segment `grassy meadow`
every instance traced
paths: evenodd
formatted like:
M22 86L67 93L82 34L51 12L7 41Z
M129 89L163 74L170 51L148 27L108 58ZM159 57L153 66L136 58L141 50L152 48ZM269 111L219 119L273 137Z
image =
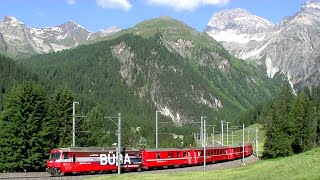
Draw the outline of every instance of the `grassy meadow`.
M203 180L212 179L257 179L261 180L266 179L309 179L320 179L320 148L319 148L297 155L289 157L270 160L260 160L255 163L236 168L221 170L211 171L201 172L203 171L195 172L169 173L165 174L125 174L118 176L116 174L112 176L103 176L90 179L92 180L106 180L110 179L115 180L124 180L128 179L133 180L151 180L155 179L176 180L194 180L205 179Z

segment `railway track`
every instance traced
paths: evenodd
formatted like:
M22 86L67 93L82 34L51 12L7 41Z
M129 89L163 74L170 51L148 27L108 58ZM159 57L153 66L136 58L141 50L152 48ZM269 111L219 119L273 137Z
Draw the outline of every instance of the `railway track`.
M74 180L85 179L102 176L114 176L118 175L116 173L110 174L106 174L84 175L62 176L53 177L51 176L46 172L28 172L26 173L0 173L0 180L4 179L9 180L22 180L26 179L27 180L31 179L44 180L68 180L66 179ZM154 174L167 173L184 172L201 171L203 167L204 166L193 166L191 167L186 167L169 169L155 170L150 171L134 172L125 172L128 173L135 173ZM236 160L225 162L212 164L208 164L206 167L207 171L213 170L217 170L231 168L242 166L243 166L240 158ZM245 163L248 164L255 162L256 160L255 156L252 155L246 158L245 159Z

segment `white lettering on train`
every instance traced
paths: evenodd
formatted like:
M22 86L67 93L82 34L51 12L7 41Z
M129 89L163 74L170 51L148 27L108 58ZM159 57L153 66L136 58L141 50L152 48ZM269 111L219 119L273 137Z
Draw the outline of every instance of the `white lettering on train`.
M100 165L108 165L106 164L112 165L116 164L117 167L118 165L117 157L114 154L111 155L111 154L106 155L108 154L100 154ZM131 162L128 154L125 154L124 161L123 160L123 156L124 155L120 154L120 160L121 164L131 164Z

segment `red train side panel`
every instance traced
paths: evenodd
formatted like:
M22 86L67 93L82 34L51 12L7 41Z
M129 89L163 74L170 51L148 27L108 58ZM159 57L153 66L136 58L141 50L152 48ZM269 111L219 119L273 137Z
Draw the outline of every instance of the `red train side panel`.
M117 165L116 154L116 149L114 148L77 147L76 147L74 148L62 148L51 150L50 154L51 154L50 158L47 162L47 170L50 174L54 175L70 173L78 173L99 172L114 171L118 169ZM128 149L121 152L123 153L124 161L121 165L123 170L128 170L137 169L141 167L141 159L139 150Z
M78 148L62 148L51 150L51 156L47 163L47 170L50 174L55 175L69 173L77 173L98 172L115 171L117 170L116 155L116 148L90 148L80 147ZM132 149L127 149L122 151L123 161L121 165L121 170L128 170L149 169L169 167L198 165L203 163L204 152L202 148L194 148L178 149L169 148L165 149L145 149L140 151ZM213 163L223 161L227 161L242 158L243 154L246 157L251 155L253 152L252 144L245 144L244 149L244 154L242 152L244 147L240 146L216 147L207 147L205 155L206 159L206 163Z

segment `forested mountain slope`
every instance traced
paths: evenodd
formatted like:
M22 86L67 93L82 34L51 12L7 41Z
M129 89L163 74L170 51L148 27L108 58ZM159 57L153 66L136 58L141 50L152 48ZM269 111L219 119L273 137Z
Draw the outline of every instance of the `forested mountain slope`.
M10 58L7 57L0 54L0 112L2 111L5 98L5 94L6 94L10 91L11 87L15 84L19 84L30 80L39 81L39 78L34 74L30 71L26 70L26 68L21 65L18 64Z
M180 125L191 120L196 120L202 115L207 115L209 123L217 119L232 119L241 113L270 98L277 93L279 86L255 67L247 64L240 60L228 54L224 48L206 34L200 33L176 20L166 17L162 17L143 22L132 28L119 32L108 38L108 40L72 49L44 55L37 55L21 61L25 65L44 78L49 78L54 86L65 83L69 85L82 99L83 103L92 103L85 105L88 110L98 104L102 106L106 114L113 114L121 112L134 122L149 121L153 118L156 109L160 110L161 114L171 119L176 125Z

